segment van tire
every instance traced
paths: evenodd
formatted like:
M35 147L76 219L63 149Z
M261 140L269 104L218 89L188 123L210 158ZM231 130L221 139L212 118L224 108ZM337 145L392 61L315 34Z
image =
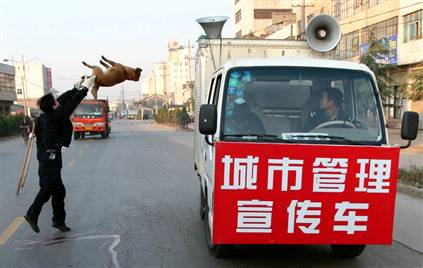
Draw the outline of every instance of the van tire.
M76 132L74 132L74 140L76 140L80 139L80 133Z
M209 209L206 201L205 212L204 224L205 228L205 234L207 246L210 253L212 255L217 258L222 258L229 257L231 254L233 247L233 245L214 245L212 244L211 235L211 231L209 225Z
M354 258L358 256L364 251L365 247L365 245L331 245L332 252L335 256L345 258Z
M201 219L204 219L205 217L206 203L206 199L204 194L203 193L202 188L200 183L200 203L199 212Z
M101 133L101 138L103 139L107 138L107 130Z

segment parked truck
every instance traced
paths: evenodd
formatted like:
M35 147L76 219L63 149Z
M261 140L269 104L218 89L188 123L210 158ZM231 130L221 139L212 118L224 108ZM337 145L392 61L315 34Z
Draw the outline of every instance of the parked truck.
M367 244L391 244L400 146L389 144L383 110L375 76L367 66L352 62L331 60L333 51L340 39L339 24L329 15L320 15L312 19L307 28L307 40L257 40L220 38L220 34L224 19L218 17L198 19L208 35L199 40L195 63L195 106L194 167L199 177L199 213L204 222L207 246L216 258L228 255L235 244L330 244L334 254L343 257L355 257L361 254ZM409 141L406 148L417 135L418 114L406 111L403 118L401 137Z
M100 135L103 139L108 138L111 131L111 123L109 120L109 110L108 101L105 99L100 99L96 100L83 100L78 106L72 116L74 139L76 140L81 138L85 138L86 135Z

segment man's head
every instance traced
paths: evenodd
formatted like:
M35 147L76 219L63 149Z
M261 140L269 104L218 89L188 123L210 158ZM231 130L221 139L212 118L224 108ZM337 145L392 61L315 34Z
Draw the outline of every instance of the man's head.
M56 109L60 106L59 102L57 101L53 95L54 94L49 93L40 98L37 102L37 104L41 110L45 113L49 113Z
M335 108L339 108L341 105L343 97L341 92L338 88L329 87L325 89L322 92L320 99L320 108L326 110Z

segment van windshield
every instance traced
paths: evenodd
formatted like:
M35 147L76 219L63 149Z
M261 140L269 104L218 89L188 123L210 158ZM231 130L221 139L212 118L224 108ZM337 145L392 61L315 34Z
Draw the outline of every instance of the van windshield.
M103 113L103 107L101 103L82 103L80 104L79 104L74 113L75 116L78 117L90 116L93 117L102 117Z
M326 68L270 67L255 67L251 68L236 68L229 71L225 84L223 107L224 115L222 124L223 130L223 140L235 140L269 138L276 138L280 140L305 142L310 143L322 143L337 141L344 144L346 140L360 144L382 144L385 139L382 129L381 113L372 83L370 75L364 72L360 71Z

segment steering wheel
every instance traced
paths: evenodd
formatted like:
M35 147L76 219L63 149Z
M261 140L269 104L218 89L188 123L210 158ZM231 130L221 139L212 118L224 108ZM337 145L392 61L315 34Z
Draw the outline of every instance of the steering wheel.
M327 128L328 126L341 125L345 127L345 126L351 128L356 128L356 125L348 121L338 120L333 120L335 121L331 121L325 122L320 124L313 129L316 129Z

